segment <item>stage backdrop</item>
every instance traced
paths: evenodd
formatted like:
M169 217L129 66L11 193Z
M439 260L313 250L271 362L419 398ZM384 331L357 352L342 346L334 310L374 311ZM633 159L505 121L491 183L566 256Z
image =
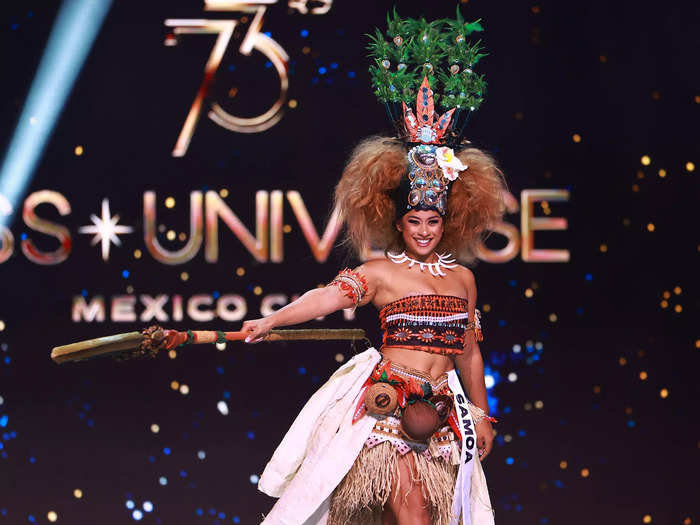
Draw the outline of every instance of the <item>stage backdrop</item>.
M340 343L238 344L185 348L147 360L118 363L107 359L58 366L48 358L53 346L159 324L176 329L237 329L242 321L269 313L304 291L330 281L340 268L357 263L340 244L343 235L333 215L332 192L349 152L364 136L391 132L384 110L371 93L365 35L384 23L391 1L265 1L244 8L227 1L65 2L14 1L2 7L3 75L0 129L4 150L2 178L27 177L17 194L0 193L0 463L0 523L258 523L274 502L255 488L260 472L304 402L340 364L365 347ZM700 341L697 326L697 150L698 81L691 8L666 9L652 2L491 2L472 0L458 4L467 20L482 19L487 57L474 69L488 80L486 102L471 118L465 136L497 158L509 183L509 214L488 241L474 269L485 331L483 351L491 412L499 419L494 451L484 464L499 524L697 523L698 454L697 375ZM376 346L382 340L372 306L309 323L311 327L362 327ZM455 2L397 2L401 16L453 17ZM75 68L73 85L66 64Z

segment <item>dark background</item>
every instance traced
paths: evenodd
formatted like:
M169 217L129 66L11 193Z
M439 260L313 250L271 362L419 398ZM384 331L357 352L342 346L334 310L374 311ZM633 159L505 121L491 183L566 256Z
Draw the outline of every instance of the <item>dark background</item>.
M132 286L136 294L240 293L249 300L249 318L259 316L259 299L251 288L293 295L331 279L347 258L339 247L324 265L315 262L286 203L285 262L258 264L222 224L219 263L207 264L202 251L186 265L171 267L155 262L142 244L142 194L147 189L158 193L158 223L187 232L190 190L229 188L228 204L252 231L256 189L300 190L318 229L325 227L330 194L349 152L358 139L388 129L383 110L369 90L364 34L381 25L392 2L336 0L328 15L291 14L284 3L269 7L264 26L291 56L290 97L298 102L273 129L254 135L233 134L202 117L186 158L174 159L169 154L197 89L214 36L185 36L178 47L164 47L164 18L226 18L226 14L204 13L201 1L115 1L36 170L28 192L51 188L71 202L72 214L62 218L47 204L36 212L69 227L75 244L67 262L46 268L28 261L18 248L25 232L44 250L56 249L55 239L28 230L19 217L11 226L17 245L14 257L0 266L0 344L0 523L45 523L52 509L61 523L132 523L126 501L154 503L144 523L257 523L273 503L253 482L304 402L338 365L335 354L353 355L347 344L230 345L224 353L201 346L150 361L94 361L57 367L49 359L50 348L59 344L140 328L140 324L72 323L71 299L82 292L110 297ZM697 8L693 2L494 2L471 0L461 4L466 19L484 18L487 57L477 68L490 82L485 104L470 123L466 136L498 158L515 197L528 188L567 188L571 201L551 204L552 215L569 219L568 232L537 233L537 247L569 249L572 261L565 264L511 262L475 265L480 307L488 303L482 352L496 385L488 391L499 420L496 448L484 464L499 524L696 523L700 520L697 477L700 437L697 419L699 350L697 280L700 240L697 234L697 171L687 171L686 162L697 162L698 69ZM8 145L57 11L58 2L4 2L1 17L2 66L0 140ZM216 97L233 110L255 112L275 94L275 74L260 58L243 59L232 44L223 62ZM122 236L123 247L112 246L108 264L79 230L99 208L103 197L137 233ZM402 16L453 17L454 1L397 2ZM378 342L375 309L367 307L349 324L337 313L318 326L361 326ZM221 321L207 324L169 323L174 328L237 329ZM188 396L169 388L173 379L190 387ZM228 402L228 417L216 411L219 400ZM172 211L162 205L167 195L177 199ZM240 88L234 99L225 101L230 86ZM159 235L168 249L182 246ZM665 290L671 294L666 309L660 305ZM86 149L82 156L73 155L78 143Z

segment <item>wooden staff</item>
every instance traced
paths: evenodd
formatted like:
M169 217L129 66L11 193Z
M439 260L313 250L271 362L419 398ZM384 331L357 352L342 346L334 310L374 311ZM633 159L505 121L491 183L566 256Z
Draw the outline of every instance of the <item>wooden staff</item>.
M191 344L222 343L228 341L240 341L245 339L250 333L239 331L226 332L220 331L180 331L164 329L158 326L152 326L141 331L118 334L56 347L51 351L51 359L58 364L80 361L97 357L112 356L121 360L142 357L154 357L161 350L168 350ZM290 329L288 330L272 330L265 336L264 341L316 340L347 340L354 341L366 339L364 329Z

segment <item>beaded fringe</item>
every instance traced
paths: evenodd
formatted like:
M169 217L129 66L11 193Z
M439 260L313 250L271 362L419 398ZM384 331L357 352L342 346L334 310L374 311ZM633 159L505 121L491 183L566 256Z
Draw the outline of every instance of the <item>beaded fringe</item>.
M328 525L381 525L381 513L392 492L392 488L401 482L398 466L399 454L390 442L385 442L371 448L364 447L347 475L335 490L331 499ZM448 525L450 521L453 492L459 466L447 464L442 458L427 459L423 454L412 451L414 463L412 470L411 491L418 484L431 513L431 522L435 525Z

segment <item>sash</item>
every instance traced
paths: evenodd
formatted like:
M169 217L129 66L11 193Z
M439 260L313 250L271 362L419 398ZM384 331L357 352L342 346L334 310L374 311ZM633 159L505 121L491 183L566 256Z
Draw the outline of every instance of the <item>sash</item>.
M475 461L479 461L477 455L475 426L467 405L468 401L455 370L448 371L448 384L454 396L455 409L458 417L460 431L462 436L460 465L454 491L452 509L452 518L449 525L472 525L471 519L470 498L472 475ZM460 523L460 512L462 519Z

